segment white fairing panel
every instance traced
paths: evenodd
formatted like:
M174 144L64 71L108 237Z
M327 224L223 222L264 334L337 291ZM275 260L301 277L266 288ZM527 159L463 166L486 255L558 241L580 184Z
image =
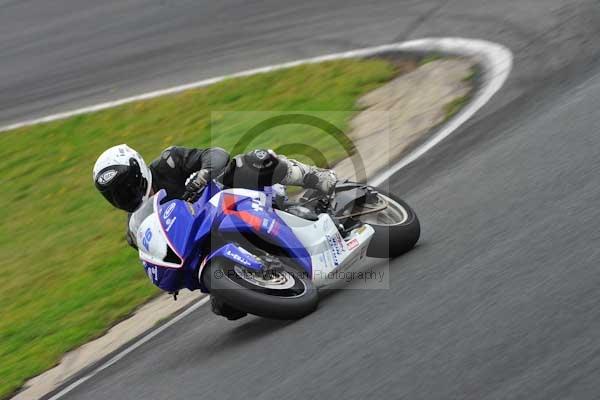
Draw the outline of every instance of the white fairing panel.
M313 268L313 274L312 279L317 286L324 286L332 282L334 278L331 273L337 270L347 270L366 258L366 249L374 233L373 227L366 225L354 230L345 240L341 235L329 215L321 213L317 221L309 221L276 209L276 212L293 231L296 236L310 254Z
M152 264L172 268L180 268L181 265L164 261L167 254L168 243L164 235L157 213L152 213L150 216L146 217L140 225L136 236L139 252L140 259Z
M150 215L154 212L153 198L143 200L142 205L133 213L131 215L129 219L129 230L135 235L136 243L138 247L140 246L137 241L137 233L140 228L141 223Z

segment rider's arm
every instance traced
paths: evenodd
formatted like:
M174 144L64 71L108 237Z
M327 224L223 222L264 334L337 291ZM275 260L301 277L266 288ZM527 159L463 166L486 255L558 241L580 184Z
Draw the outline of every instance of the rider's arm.
M219 175L223 170L229 161L229 155L224 149L216 147L204 149L177 147L171 147L171 153L175 162L179 164L184 175L188 176L193 173L202 170L206 170L209 174L209 178L213 178Z

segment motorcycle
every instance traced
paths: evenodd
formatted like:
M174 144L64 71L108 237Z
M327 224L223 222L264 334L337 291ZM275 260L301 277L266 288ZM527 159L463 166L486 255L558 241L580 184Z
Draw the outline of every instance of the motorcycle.
M327 197L309 189L297 202L288 200L284 186L277 185L259 190L223 187L212 180L193 204L179 199L163 202L166 193L163 189L153 196L145 208L147 214L137 232L140 258L151 281L163 290L174 293L183 288L205 292L239 311L273 319L298 319L314 311L319 301L317 289L332 284L339 272L361 269L367 265L369 257L390 258L398 256L411 249L420 237L420 222L410 206L394 195L364 184L349 182L338 183L333 194Z

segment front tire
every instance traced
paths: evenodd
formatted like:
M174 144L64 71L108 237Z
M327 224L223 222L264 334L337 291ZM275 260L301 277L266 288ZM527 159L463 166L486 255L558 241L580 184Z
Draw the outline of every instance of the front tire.
M285 265L274 279L268 280L252 277L253 272L229 260L218 259L213 261L204 270L201 277L203 284L209 289L210 294L234 308L244 312L267 318L286 320L299 319L311 313L318 307L318 293L311 280L304 274L300 274L294 269Z

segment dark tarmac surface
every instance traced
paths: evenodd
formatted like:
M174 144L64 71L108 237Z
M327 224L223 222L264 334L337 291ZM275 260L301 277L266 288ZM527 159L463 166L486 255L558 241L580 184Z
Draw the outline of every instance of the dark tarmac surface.
M413 251L391 263L389 290L342 290L324 298L318 311L298 322L279 322L250 317L232 323L211 314L207 306L180 322L64 397L75 399L205 399L270 398L537 399L596 399L600 391L600 232L600 125L597 116L600 99L600 7L594 1L389 1L369 2L330 0L314 2L168 1L119 0L97 2L59 1L0 1L0 122L4 124L258 66L344 50L427 36L461 36L492 40L508 46L515 54L515 68L506 86L477 117L413 165L390 179L390 188L413 204L422 221L422 243Z

